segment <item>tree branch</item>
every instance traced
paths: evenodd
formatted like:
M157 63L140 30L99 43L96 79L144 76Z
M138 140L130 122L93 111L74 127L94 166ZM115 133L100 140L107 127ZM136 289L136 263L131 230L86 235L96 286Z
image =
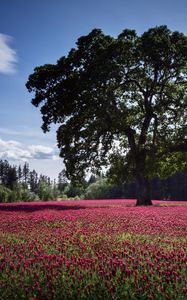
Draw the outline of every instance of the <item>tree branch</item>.
M129 127L127 127L124 131L127 136L130 147L133 153L134 152L136 151L136 147L135 138L134 136L135 134L137 132Z

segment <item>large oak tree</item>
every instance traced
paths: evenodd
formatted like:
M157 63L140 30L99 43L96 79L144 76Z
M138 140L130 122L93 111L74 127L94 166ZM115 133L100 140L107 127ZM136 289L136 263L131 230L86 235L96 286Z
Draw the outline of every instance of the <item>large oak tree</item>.
M97 169L104 165L109 165L108 175L117 181L125 181L136 178L139 188L137 199L137 205L151 205L149 179L155 176L168 176L178 170L185 170L187 165L187 38L183 33L171 32L165 25L150 29L139 37L134 30L126 29L116 38L106 35L99 29L95 29L89 34L78 39L76 49L71 49L68 55L61 58L54 65L48 64L35 68L34 73L30 75L26 85L29 91L35 93L32 103L36 107L40 106L43 122L42 128L44 132L49 131L51 122L59 124L57 135L58 146L60 150L60 156L64 158L67 174L72 178L81 178L88 168Z

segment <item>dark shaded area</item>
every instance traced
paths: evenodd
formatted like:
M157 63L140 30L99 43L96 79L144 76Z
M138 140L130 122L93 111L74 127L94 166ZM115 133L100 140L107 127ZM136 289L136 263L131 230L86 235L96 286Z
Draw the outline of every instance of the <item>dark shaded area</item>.
M153 179L151 183L152 191L152 199L174 200L183 200L183 201L187 200L187 174L177 173L176 174L170 177L165 180Z
M32 212L44 210L65 210L76 210L83 209L87 208L85 206L75 205L69 205L69 206L57 204L41 204L37 205L37 203L32 204L28 203L30 204L26 204L6 205L0 205L0 211L8 211L12 212L13 211L18 212L16 211Z
M155 178L150 181L151 195L151 199L164 200L174 200L187 201L187 174L177 173L176 174L168 178L169 179L162 180ZM138 194L138 186L136 182L133 182L129 184L119 185L115 185L109 186L102 190L102 191L99 196L101 200L102 199L136 199ZM95 199L99 199L99 198L95 198Z

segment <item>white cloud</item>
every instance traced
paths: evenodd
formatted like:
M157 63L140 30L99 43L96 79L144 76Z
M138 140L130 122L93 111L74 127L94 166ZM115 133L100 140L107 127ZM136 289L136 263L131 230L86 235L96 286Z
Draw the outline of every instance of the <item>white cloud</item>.
M11 42L11 37L7 35L3 34L0 33L0 73L8 74L12 74L16 72L15 63L17 62L17 58L16 51L12 49L9 45L10 40Z
M5 149L5 151L8 147L8 149L10 148L19 147L21 144L18 142L13 140L5 141L1 139L0 140L0 146L1 150Z
M57 149L52 147L49 147L41 145L31 145L26 147L26 146L16 141L11 140L7 141L0 139L0 159L6 159L23 161L27 161L30 159L34 159L39 160L48 159L55 160L59 159L58 155L57 154Z
M15 148L13 149L11 151L11 149L1 152L0 153L0 158L4 159L17 160L21 160L26 161L31 158L32 158L31 154L28 151L17 148Z
M33 146L29 146L28 149L29 149L31 154L33 158L38 159L47 159L52 158L54 154L54 150L53 148L40 145L31 145Z

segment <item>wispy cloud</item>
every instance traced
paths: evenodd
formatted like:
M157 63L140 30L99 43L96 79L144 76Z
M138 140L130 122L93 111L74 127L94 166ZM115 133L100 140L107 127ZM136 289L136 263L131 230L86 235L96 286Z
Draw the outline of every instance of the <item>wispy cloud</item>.
M32 130L32 128L24 126L23 125L21 130L14 130L2 127L0 127L0 132L1 138L10 139L15 139L15 140L19 139L23 140L28 139L33 139L41 141L41 140L45 140L45 141L50 139L54 140L55 133L51 131L46 134L44 134L41 130Z
M3 34L0 33L0 73L7 74L11 74L15 73L16 69L16 65L17 59L16 51L9 46L9 44L12 38L10 36Z
M0 134L13 136L17 136L15 137L16 139L18 136L25 137L25 136L28 137L37 137L41 138L42 137L42 133L41 130L35 131L31 131L30 128L25 128L24 132L22 129L22 131L16 130L12 130L5 128L0 127ZM44 137L44 134L43 135ZM46 136L45 137L46 139Z
M40 145L31 145L33 146L29 146L28 149L32 157L32 158L39 159L51 159L56 160L57 153L56 152L53 147L48 147Z
M49 147L41 145L31 145L26 147L26 146L16 141L12 140L7 141L0 139L0 159L6 159L23 161L27 161L30 159L36 159L40 160L47 159L55 160L59 159L57 151L58 150L54 147Z

